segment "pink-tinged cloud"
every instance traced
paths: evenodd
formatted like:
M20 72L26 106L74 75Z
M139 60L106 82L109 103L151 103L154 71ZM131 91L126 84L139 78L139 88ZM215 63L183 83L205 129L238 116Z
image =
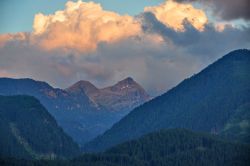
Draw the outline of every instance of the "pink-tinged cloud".
M20 33L12 34L4 34L0 35L0 48L6 46L4 45L8 42L15 41L23 41L28 39L28 35L27 33L19 32Z
M65 5L65 9L57 11L53 14L49 15L45 15L41 13L35 14L33 25L33 33L26 33L8 34L0 35L0 47L5 45L6 42L13 41L25 41L31 45L39 47L42 49L47 51L58 50L66 52L70 52L84 54L95 51L100 43L104 42L110 44L133 37L143 36L150 40L154 41L156 44L160 44L163 40L162 36L154 34L145 34L142 29L142 23L138 18L127 15L120 15L114 12L103 10L100 4L92 2L83 2L79 0L78 2L68 1ZM187 20L197 29L201 31L203 30L205 25L208 21L206 15L202 10L194 8L191 4L181 4L171 0L163 3L158 6L150 7L146 7L144 12L150 12L154 14L156 18L167 26L177 31L184 31L184 21Z
M156 17L157 19L170 28L171 28L177 31L183 31L185 30L184 26L184 22L187 21L199 31L203 31L204 30L204 26L208 23L208 19L204 11L200 9L198 9L194 7L190 4L184 4L176 2L172 0L170 0L158 5L160 6L147 7L143 10L146 12L150 12L153 13Z
M13 73L10 72L2 69L0 69L0 77L13 77L11 78L17 77L17 74Z
M95 50L100 42L104 42L111 43L130 37L138 35L141 31L141 27L140 23L136 21L133 17L126 15L120 15L116 13L110 11L106 11L102 9L101 5L93 2L84 2L80 1L76 2L68 1L65 6L65 9L61 11L58 11L51 15L45 15L40 13L36 15L34 21L33 25L34 33L33 31L34 42L47 50L59 49L74 50L81 52L87 52Z

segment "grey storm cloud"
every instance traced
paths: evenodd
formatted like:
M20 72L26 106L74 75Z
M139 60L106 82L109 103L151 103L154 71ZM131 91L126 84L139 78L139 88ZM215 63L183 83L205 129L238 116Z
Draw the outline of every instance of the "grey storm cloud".
M8 42L4 47L0 48L0 75L2 71L7 71L6 76L10 75L14 77L28 77L33 78L39 80L43 80L48 82L57 87L65 87L69 86L73 82L83 78L89 79L94 78L98 80L109 79L110 75L106 70L100 71L97 65L95 66L86 62L80 61L75 54L65 54L59 51L49 52L43 50L33 45L25 44L21 41Z
M13 73L19 77L28 77L45 81L57 87L65 88L73 83L82 79L91 81L98 86L102 87L113 84L126 77L130 76L143 85L148 92L153 95L157 95L164 92L178 83L184 78L189 76L198 71L207 64L201 61L197 58L187 55L183 56L184 54L174 48L167 47L165 43L163 43L159 46L143 39L137 38L131 38L113 44L103 43L99 45L97 50L87 55L81 55L81 56L73 54L67 55L57 52L47 52L35 47L27 45L23 45L19 42L13 42L9 43L4 47L0 49L0 71L3 70Z
M143 28L146 33L154 33L158 34L162 36L166 42L172 43L177 46L185 52L191 54L195 56L206 57L210 58L219 54L222 54L234 49L244 48L248 48L250 45L250 27L243 26L240 28L235 28L229 25L225 27L224 31L218 31L215 29L213 24L206 25L204 31L199 31L195 29L192 25L185 21L184 25L186 30L182 32L177 32L158 21L155 16L151 13L145 13L140 16L143 21Z
M194 1L200 2L204 4L212 5L212 9L215 15L219 16L220 17L225 20L244 19L248 21L250 20L250 1L248 0L176 0L174 1L181 2L196 2Z

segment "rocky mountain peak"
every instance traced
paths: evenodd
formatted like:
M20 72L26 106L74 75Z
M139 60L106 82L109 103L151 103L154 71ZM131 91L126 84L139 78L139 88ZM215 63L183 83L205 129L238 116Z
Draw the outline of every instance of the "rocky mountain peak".
M114 91L128 91L130 88L130 90L132 89L137 90L141 90L145 91L144 90L137 82L132 79L134 78L128 77L124 79L115 84L115 85L105 88L103 89Z
M111 111L115 111L130 110L135 107L149 100L149 96L143 88L136 82L130 77L128 77L116 83L115 85L100 89L94 86L91 82L82 80L76 83L67 89L68 92L80 95L81 93L85 93L94 104L98 107L104 107L109 110Z
M83 80L79 81L68 88L66 90L70 92L80 93L84 93L88 95L94 93L98 92L99 89L94 85L90 82L88 81Z
M131 85L138 84L132 79L134 78L128 77L118 82L116 85Z

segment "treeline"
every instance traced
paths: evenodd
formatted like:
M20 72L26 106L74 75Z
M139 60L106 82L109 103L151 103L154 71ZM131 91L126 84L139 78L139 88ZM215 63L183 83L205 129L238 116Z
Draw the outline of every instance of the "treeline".
M250 162L250 149L249 145L238 144L227 142L210 135L201 133L196 133L182 129L173 129L171 130L160 131L142 137L142 138L124 143L114 147L104 152L95 154L86 154L74 159L65 161L59 160L50 161L46 160L29 161L25 160L2 159L0 165L14 165L19 166L23 164L29 166L57 165L76 166L126 166L174 166L223 166L247 166Z

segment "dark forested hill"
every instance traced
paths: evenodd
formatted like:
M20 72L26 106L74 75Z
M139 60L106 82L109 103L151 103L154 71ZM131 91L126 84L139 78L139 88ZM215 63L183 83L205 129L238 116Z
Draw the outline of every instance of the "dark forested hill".
M79 149L76 143L74 143L72 139L64 133L62 129L58 126L55 120L40 103L38 100L33 97L25 96L14 96L8 97L4 96L0 96L0 156L4 157L29 158L44 158L67 157L71 157L79 154Z
M106 149L112 146L128 140L133 139L150 132L165 128L186 128L198 131L203 131L220 134L224 130L226 125L232 117L236 115L238 109L250 101L250 50L237 50L228 54L209 66L199 73L183 81L177 86L166 93L148 102L141 106L136 108L109 130L86 145L84 150L91 151L98 151Z
M0 159L0 164L3 165L33 165L31 166L40 165L38 166L48 165L85 166L167 166L232 166L248 166L250 161L250 147L247 145L225 142L211 135L201 133L197 133L182 129L173 129L171 130L164 130L152 133L135 140L124 143L114 147L102 153L92 154L86 154L73 160L63 161L24 161L9 159Z

